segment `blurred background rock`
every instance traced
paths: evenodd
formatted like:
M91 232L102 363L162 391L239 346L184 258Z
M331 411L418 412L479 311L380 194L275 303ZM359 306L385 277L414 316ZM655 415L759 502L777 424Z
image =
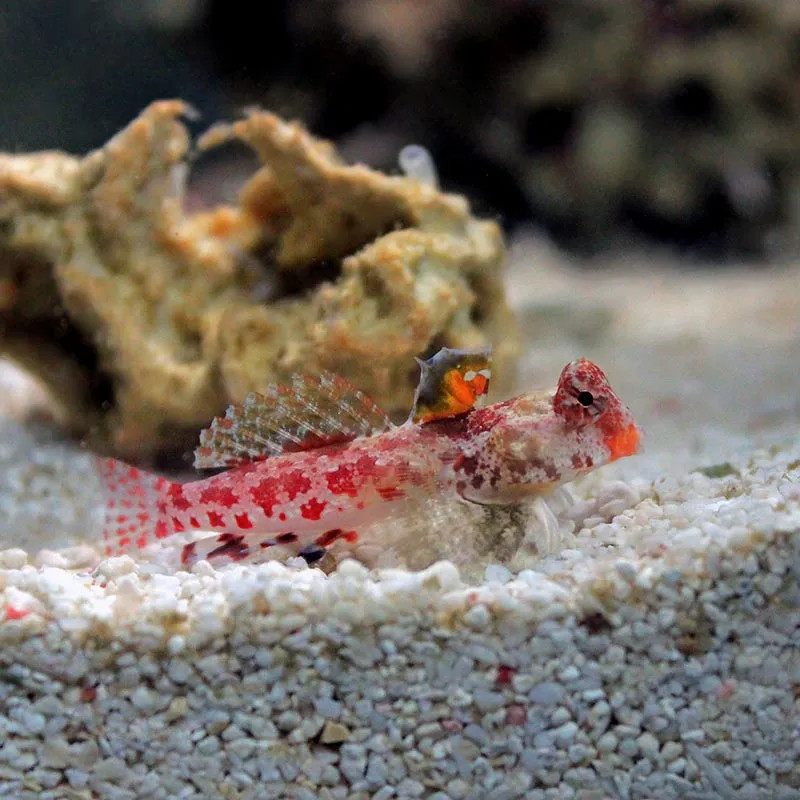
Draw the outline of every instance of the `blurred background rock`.
M273 0L263 3L227 0L25 0L0 10L0 149L18 151L57 147L80 153L102 144L155 97L183 97L202 113L198 128L255 103L304 121L314 133L334 139L348 158L391 170L401 145L416 141L432 150L445 188L467 192L480 212L498 215L508 230L532 222L569 249L588 253L646 243L666 244L694 257L727 259L773 257L795 252L800 221L800 4L795 0L409 0ZM209 177L201 192L227 192L225 177L238 175L237 154L205 165Z

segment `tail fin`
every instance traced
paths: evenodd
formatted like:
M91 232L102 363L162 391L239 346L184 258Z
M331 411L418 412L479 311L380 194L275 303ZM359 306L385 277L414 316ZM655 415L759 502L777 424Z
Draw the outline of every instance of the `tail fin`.
M156 539L165 537L169 531L166 522L166 498L170 483L166 479L111 458L98 458L94 461L101 480L106 501L104 531L107 556L117 555L142 548Z

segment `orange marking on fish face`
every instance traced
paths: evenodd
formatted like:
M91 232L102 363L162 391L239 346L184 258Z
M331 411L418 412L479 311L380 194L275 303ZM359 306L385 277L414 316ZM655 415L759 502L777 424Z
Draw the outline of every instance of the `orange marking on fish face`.
M633 422L621 430L612 433L604 437L604 442L609 452L609 459L612 461L638 453L640 449L640 432Z

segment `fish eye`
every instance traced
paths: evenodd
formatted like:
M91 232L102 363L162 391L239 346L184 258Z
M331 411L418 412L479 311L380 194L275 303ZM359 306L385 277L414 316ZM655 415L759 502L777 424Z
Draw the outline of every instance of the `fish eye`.
M587 407L591 406L594 402L594 397L591 392L587 391L582 391L578 393L577 398L578 401L582 406Z

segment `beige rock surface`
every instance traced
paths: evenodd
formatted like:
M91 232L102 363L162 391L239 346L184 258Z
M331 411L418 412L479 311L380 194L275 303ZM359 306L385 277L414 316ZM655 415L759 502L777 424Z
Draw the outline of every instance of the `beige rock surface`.
M411 357L444 345L466 347L494 344L497 377L508 382L516 346L513 322L506 306L500 272L505 247L497 224L472 218L466 201L408 177L390 177L361 166L345 166L329 143L315 140L301 126L255 110L238 123L215 127L197 143L204 150L238 138L254 150L264 164L241 189L240 204L187 214L182 203L191 140L180 118L191 111L182 101L161 101L152 105L100 150L80 159L60 152L0 156L0 351L40 377L49 388L71 428L94 445L130 458L176 453L192 445L197 430L228 403L296 372L337 371L356 383L393 413L406 411L417 379Z

